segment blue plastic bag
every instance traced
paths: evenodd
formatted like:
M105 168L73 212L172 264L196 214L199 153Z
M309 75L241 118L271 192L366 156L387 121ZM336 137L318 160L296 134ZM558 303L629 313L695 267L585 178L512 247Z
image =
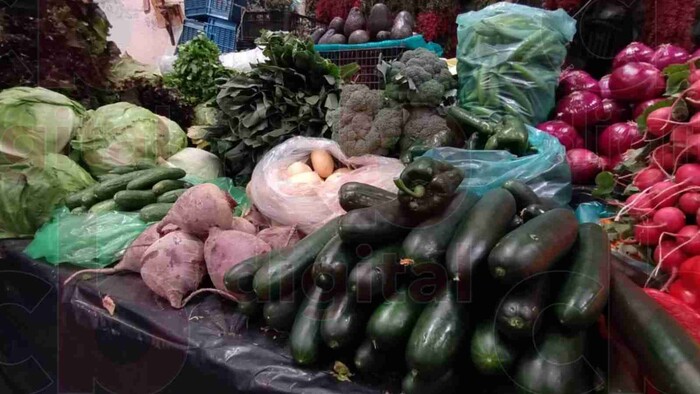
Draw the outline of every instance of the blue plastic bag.
M369 49L378 49L396 47L402 47L411 50L419 48L425 48L433 52L438 56L442 56L443 52L442 47L438 44L430 42L426 42L422 35L415 35L404 39L394 40L388 40L376 42L371 42L359 44L319 44L315 45L316 52L330 52Z
M599 223L601 218L609 217L614 215L614 213L608 209L606 205L600 202L594 201L596 202L588 202L580 204L576 209L575 214L577 219L579 223Z
M469 150L447 147L431 149L424 156L442 160L447 162L463 170L465 178L460 186L460 190L468 190L480 195L500 186L508 180L515 179L525 182L541 197L551 198L557 203L563 206L569 203L572 194L570 169L566 160L564 148L555 137L549 135L532 127L528 126L530 144L538 153L526 156L518 157L506 151Z
M555 91L563 62L567 54L566 44L571 41L576 31L575 22L564 10L551 11L515 4L501 2L477 11L462 14L457 18L458 28L458 49L459 100L461 107L483 114L483 110L514 114L530 124L537 124L546 120L555 103Z

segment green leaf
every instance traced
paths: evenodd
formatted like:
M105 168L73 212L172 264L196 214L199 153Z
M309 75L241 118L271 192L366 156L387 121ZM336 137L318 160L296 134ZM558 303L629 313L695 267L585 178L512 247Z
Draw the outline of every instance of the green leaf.
M336 83L336 79L333 76L329 75L325 75L324 77L328 84L333 85Z
M334 109L338 108L339 104L338 97L334 94L329 94L326 99L326 101L324 105L326 109Z
M614 190L615 184L615 180L614 176L611 172L605 171L600 173L596 176L595 181L596 186L592 192L592 195L599 198L605 198L610 196Z
M672 108L671 119L678 122L685 122L689 117L689 109L687 103L684 99L677 99Z
M672 106L675 100L676 99L670 98L659 102L647 108L636 120L640 132L643 133L647 130L647 125L646 121L649 114L655 110L660 108Z
M667 79L666 90L666 95L671 96L675 95L684 91L690 86L688 79L690 75L690 71L686 70L686 71L675 72L675 73L669 75Z
M340 67L340 78L344 81L348 81L352 79L356 73L360 71L360 66L356 63L352 62L354 63L346 64ZM379 65L378 68L380 67Z

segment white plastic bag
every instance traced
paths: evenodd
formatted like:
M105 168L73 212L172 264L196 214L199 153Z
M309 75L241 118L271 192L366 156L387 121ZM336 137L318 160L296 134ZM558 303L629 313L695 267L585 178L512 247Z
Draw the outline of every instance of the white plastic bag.
M294 137L275 147L267 153L254 169L251 180L247 188L250 199L260 212L274 222L283 225L295 225L306 234L310 233L332 218L344 213L338 202L338 191L342 185L348 182L362 182L391 191L397 191L392 181L404 170L400 160L370 155L353 158L349 158L343 154L336 142L328 139L300 137ZM312 150L327 150L341 164L354 170L333 180L316 184L291 183L286 171L290 164L299 161L307 161Z
M248 72L252 70L251 64L255 64L263 62L268 59L263 53L262 49L258 47L244 51L222 54L219 58L224 67L242 72Z

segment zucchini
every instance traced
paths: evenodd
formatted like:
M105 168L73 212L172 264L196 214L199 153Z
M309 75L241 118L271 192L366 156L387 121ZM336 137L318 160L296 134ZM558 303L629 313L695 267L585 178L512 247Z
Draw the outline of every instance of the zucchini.
M349 182L342 185L338 192L339 198L340 206L346 211L370 207L390 201L397 198L396 194L374 186L357 182Z
M500 375L506 375L513 365L517 356L516 349L501 337L491 321L485 321L478 325L473 334L471 340L470 351L472 363L480 374L489 376Z
M498 188L488 192L476 203L459 224L446 252L446 265L449 276L455 282L466 282L467 288L470 284L471 277L476 267L487 259L490 251L507 232L511 222L516 213L516 204L512 195L504 189Z
M693 394L700 393L700 346L684 328L654 300L622 273L614 270L610 298L609 314L612 325L639 360L643 360L647 373L655 387L662 393L685 394Z
M117 174L121 175L139 170L144 170L154 168L156 164L150 163L145 162L133 165L127 165L123 166L115 167L109 171L109 174Z
M505 182L502 187L510 192L515 199L518 211L520 211L526 207L537 204L538 205L542 203L541 199L537 195L528 185L518 180L513 179Z
M422 271L421 267L427 264L443 264L446 252L458 224L477 201L478 199L474 194L458 193L454 197L446 209L423 222L409 233L403 241L403 255L402 264L410 266L414 274Z
M366 302L375 302L377 296L381 296L389 294L395 289L395 285L400 264L401 244L397 243L376 249L372 254L358 262L350 273L348 280L348 291L359 300Z
M580 224L577 242L574 247L572 255L572 263L567 269L567 277L558 295L555 311L556 317L563 326L573 329L584 329L596 322L603 311L608 301L610 276L610 256L608 236L599 224L592 223Z
M255 274L253 282L253 289L261 300L275 300L291 292L300 285L303 274L313 263L318 254L333 236L337 233L339 218L334 218L319 229L304 238L291 248L285 248L286 253L268 254L269 258Z
M115 201L110 199L111 200L106 200L98 203L89 208L88 212L93 214L109 212L118 210L119 208Z
M179 197L187 191L187 189L182 188L184 189L179 189L168 191L162 194L157 197L157 202L164 203L175 203Z
M278 300L265 303L263 310L263 315L266 325L279 332L288 332L291 328L304 295L304 291L298 290Z
M71 210L71 213L74 214L80 214L87 213L88 211L85 207L81 206L79 206Z
M103 182L108 180L113 179L119 176L119 174L115 174L107 173L109 174L99 175L96 177L99 182Z
M231 292L242 294L249 294L253 292L253 280L256 273L265 262L272 259L280 258L286 253L286 249L279 249L263 254L251 257L239 263L232 266L224 275L224 286Z
M302 305L296 315L289 338L289 342L292 356L295 362L301 365L309 365L315 363L319 357L323 342L321 337L320 328L324 311L327 305L322 289L315 286Z
M440 377L448 371L460 350L468 331L465 306L459 303L453 290L448 286L443 292L424 309L414 327L407 344L405 353L407 364L411 372L418 375L423 379L431 379Z
M385 368L387 359L386 354L375 347L371 341L365 340L358 348L355 354L354 361L354 365L359 372L366 375L379 373Z
M578 223L572 211L568 209L557 208L549 211L531 220L508 234L495 245L488 258L490 272L493 277L505 283L515 283L537 273L545 271L568 252L576 240L578 229Z
M409 372L402 381L402 394L448 394L456 392L459 382L459 378L452 368L437 379L423 379L420 377Z
M66 197L65 202L66 206L71 210L81 206L86 206L82 202L83 195L88 194L92 195L98 184L93 185L88 187L80 191L74 193ZM93 204L87 206L88 208Z
M343 241L351 244L368 243L376 244L390 242L403 239L419 222L417 215L405 211L397 199L385 203L371 207L354 210L344 215L340 222L338 233Z
M162 220L168 213L174 204L170 203L153 203L155 204L150 204L142 208L139 212L139 216L141 220L147 223Z
M399 290L376 309L373 313L367 325L367 338L372 341L375 347L384 351L402 348L406 343L412 331L414 326L425 306L425 303L419 301L414 297L410 295L409 289L406 287Z
M524 222L528 222L536 217L541 215L548 211L549 209L539 204L533 204L524 208L520 211L520 215L523 221Z
M344 244L338 235L335 235L323 248L316 257L312 270L312 274L315 284L320 287L325 291L332 291L346 288L346 280L349 274L359 259L355 247Z
M126 188L128 190L142 190L151 188L160 181L165 180L175 180L183 177L187 174L184 170L177 168L160 167L145 171L147 171L129 182Z
M140 209L148 205L156 202L156 197L154 193L150 191L134 190L125 190L115 193L114 199L121 209L127 211Z
M151 189L153 193L159 196L167 192L180 189L185 189L186 182L180 180L166 179L156 183Z
M356 346L360 340L367 320L367 312L351 293L346 292L335 296L330 304L325 310L321 327L321 335L326 345L331 349L335 350L352 346Z
M245 297L238 301L237 308L237 312L242 314L246 316L250 319L255 319L259 317L262 312L262 308L263 304L259 302L257 298L253 296L254 297Z
M149 171L150 170L137 170L139 171L130 172L98 184L94 192L98 200L112 199L115 193L122 190L126 190L128 184L134 179Z
M501 332L511 339L521 339L530 337L537 332L542 320L540 316L546 306L547 299L548 301L550 279L548 274L542 274L529 278L517 284L505 295L497 309L496 316L496 325Z

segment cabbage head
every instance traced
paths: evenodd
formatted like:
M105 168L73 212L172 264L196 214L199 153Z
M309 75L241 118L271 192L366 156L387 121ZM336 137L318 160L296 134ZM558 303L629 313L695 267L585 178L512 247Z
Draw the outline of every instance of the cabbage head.
M159 158L166 159L187 146L186 136L182 129L174 122L164 117L155 114L145 108L124 102L104 106L89 112L85 121L71 144L74 149L80 152L80 157L94 176L104 174L114 167L145 162L156 163Z
M40 157L35 157L11 164L0 165L0 238L31 236L45 222L50 219L52 211L57 205L61 204L67 195L81 190L95 183L91 176L79 165L66 156L58 154L49 153Z
M80 125L86 112L80 104L61 94L39 87L16 87L0 91L0 164L7 164L17 162L32 156L42 156L47 153L60 153L70 141Z

